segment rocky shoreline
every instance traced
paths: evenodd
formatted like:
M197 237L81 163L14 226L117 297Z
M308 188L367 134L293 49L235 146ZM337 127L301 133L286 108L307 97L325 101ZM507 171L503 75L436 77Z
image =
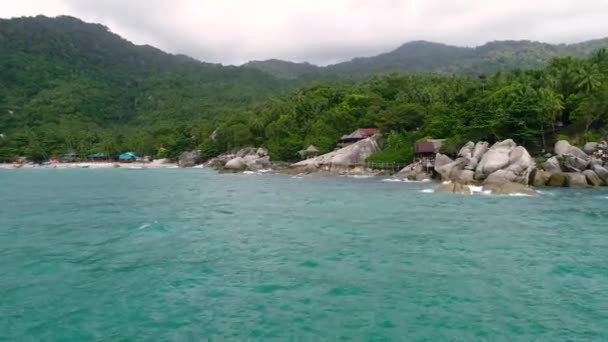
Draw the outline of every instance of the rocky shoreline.
M555 145L554 154L547 155L548 159L538 165L535 160L523 146L518 146L511 138L491 145L486 142L469 142L461 148L455 159L442 154L436 154L434 169L429 171L420 162L410 165L395 173L365 167L365 160L374 153L382 150L381 136L374 136L330 153L291 164L283 162L271 162L266 150L262 148L250 148L242 149L235 153L221 155L206 162L204 167L212 167L222 172L268 172L304 176L340 176L365 177L389 176L396 180L417 181L428 181L435 179L441 182L434 192L441 193L472 194L518 194L534 196L538 195L536 188L547 186L568 187L608 186L608 143L604 141L586 144L583 150L564 141L558 141Z
M576 187L580 188L608 186L608 142L604 141L588 143L581 149L564 140L558 141L554 147L554 153L545 155L547 159L538 163L523 146L518 146L511 138L491 145L486 142L469 142L463 146L454 158L438 153L434 159L434 167L429 169L425 162L421 161L409 165L397 172L393 172L367 167L366 159L383 149L381 135L376 135L338 150L316 157L293 163L271 161L267 150L263 148L244 148L232 153L223 154L201 164L200 155L197 151L184 152L179 156L177 165L165 159L156 160L149 163L127 163L121 164L109 162L75 163L56 164L41 166L48 168L159 168L198 167L213 168L222 173L278 173L299 176L343 176L360 178L381 177L390 177L396 181L427 181L436 180L440 182L435 191L437 193L474 194L518 194L534 196L538 195L537 188L544 187ZM12 164L0 164L1 169L21 168ZM20 167L28 168L35 167L29 164Z

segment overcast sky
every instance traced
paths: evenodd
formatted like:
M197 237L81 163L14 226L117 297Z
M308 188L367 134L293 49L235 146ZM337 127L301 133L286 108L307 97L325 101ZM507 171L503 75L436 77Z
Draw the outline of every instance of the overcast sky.
M28 16L40 14L51 16L65 14L106 25L114 32L138 44L149 44L169 52L186 54L204 61L238 64L252 60L275 58L296 61L306 61L324 65L362 56L370 56L393 49L408 41L422 39L464 46L476 46L492 40L519 39L537 40L554 43L575 42L608 36L608 0L0 0L0 17Z

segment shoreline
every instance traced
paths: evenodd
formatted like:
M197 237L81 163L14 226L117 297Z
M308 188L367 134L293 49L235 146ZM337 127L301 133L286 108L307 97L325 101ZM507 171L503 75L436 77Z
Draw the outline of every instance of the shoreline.
M114 168L135 169L167 169L178 168L177 163L163 163L163 164L151 162L152 163L138 162L129 163L107 162L78 162L74 163L58 163L45 165L25 164L20 165L12 163L0 163L0 170L36 169L110 169Z

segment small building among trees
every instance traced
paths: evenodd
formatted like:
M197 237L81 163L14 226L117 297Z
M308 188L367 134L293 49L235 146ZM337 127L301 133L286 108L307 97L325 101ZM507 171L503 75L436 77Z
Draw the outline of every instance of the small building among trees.
M319 155L320 151L319 152L318 148L313 145L310 145L309 147L304 150L302 150L298 152L300 155L302 159L308 159L313 158Z
M342 148L353 144L357 142L368 138L380 132L377 128L359 128L350 134L342 136L340 142L337 146L338 148Z

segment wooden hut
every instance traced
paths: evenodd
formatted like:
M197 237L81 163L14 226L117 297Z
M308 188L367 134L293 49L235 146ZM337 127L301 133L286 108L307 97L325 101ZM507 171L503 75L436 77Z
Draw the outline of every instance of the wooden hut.
M414 145L414 161L422 163L426 168L434 167L434 163L436 154L439 153L442 145L445 140L443 139L429 139L429 140L418 142Z
M341 148L351 145L357 142L368 138L380 132L377 128L359 128L350 134L342 136L340 142L337 146Z
M320 151L319 152L318 148L313 145L310 145L309 147L305 149L298 152L303 159L308 159L313 158L319 155Z

